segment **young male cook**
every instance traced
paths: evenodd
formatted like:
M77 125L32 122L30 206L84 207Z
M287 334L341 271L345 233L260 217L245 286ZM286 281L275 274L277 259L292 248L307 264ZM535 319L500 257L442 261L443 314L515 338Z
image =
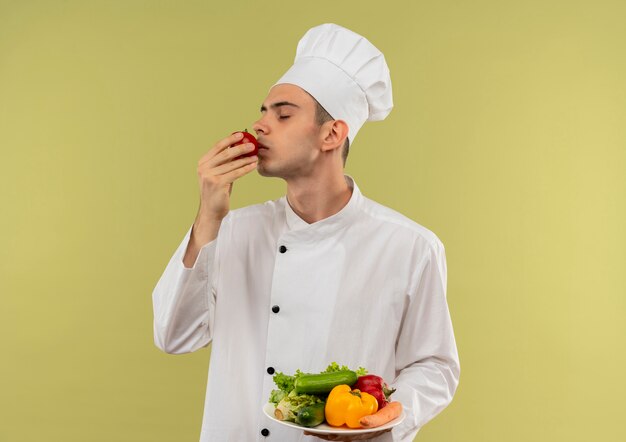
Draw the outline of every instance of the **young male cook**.
M235 159L253 148L246 144L228 148L240 140L235 134L220 140L198 163L201 200L198 213L153 291L155 344L171 354L189 353L212 344L201 441L313 441L317 438L272 422L261 411L274 387L273 373L320 372L334 361L355 369L361 366L382 377L397 390L392 399L402 402L407 416L404 422L390 431L378 433L374 441L412 441L419 428L450 404L458 384L460 367L446 296L446 265L444 247L435 234L402 215L363 196L353 178L344 174L344 144L353 145L357 133L366 121L384 120L393 107L390 74L383 54L365 38L339 25L328 23L310 29L299 41L294 64L270 89L253 128L262 147L257 156ZM235 210L228 208L233 182L256 169L261 176L283 178L287 184L287 195L279 199ZM399 161L392 151L397 140L379 148L380 161Z

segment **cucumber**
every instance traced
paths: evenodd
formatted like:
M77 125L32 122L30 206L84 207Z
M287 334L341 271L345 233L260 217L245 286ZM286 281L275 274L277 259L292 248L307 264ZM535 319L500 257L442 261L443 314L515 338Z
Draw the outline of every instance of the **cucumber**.
M355 372L350 370L343 370L330 373L314 374L302 374L295 379L295 392L298 394L318 394L320 395L329 393L335 386L345 384L351 386L355 384L357 380L357 376Z
M325 418L325 403L321 402L301 408L297 414L295 419L295 423L302 426L309 427L313 427L319 425L324 422Z

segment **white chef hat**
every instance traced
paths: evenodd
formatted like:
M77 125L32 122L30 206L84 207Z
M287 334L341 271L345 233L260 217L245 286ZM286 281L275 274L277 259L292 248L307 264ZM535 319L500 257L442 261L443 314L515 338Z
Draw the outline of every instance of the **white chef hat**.
M363 36L341 26L331 23L326 23L309 29L298 43L294 64L272 87L278 84L288 83L297 85L314 97L334 119L341 119L347 123L349 130L348 139L351 144L365 121L377 121L385 119L393 107L391 82L389 70L383 54Z

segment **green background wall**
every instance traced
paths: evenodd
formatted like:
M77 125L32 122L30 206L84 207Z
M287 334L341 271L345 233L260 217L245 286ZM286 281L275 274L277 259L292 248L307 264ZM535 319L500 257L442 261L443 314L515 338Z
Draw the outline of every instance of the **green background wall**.
M281 2L0 0L0 348L0 441L196 441L199 435L210 351L171 357L153 346L151 291L194 218L198 202L196 161L221 137L252 125L269 87L291 66L299 38L312 26L333 21L363 34L384 52L392 75L395 106L387 121L365 124L352 147L347 169L366 195L405 214L437 233L446 246L449 271L448 295L461 361L461 382L453 403L420 431L419 441L626 441L623 419L625 389L626 237L626 4L622 1L347 1ZM280 197L285 184L253 174L236 183L233 206L238 207Z

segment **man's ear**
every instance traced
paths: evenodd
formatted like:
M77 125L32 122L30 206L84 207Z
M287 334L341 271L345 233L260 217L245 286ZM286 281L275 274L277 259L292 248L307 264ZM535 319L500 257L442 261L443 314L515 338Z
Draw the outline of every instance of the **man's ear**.
M327 122L328 126L322 133L324 137L322 143L322 151L329 151L343 146L345 140L348 136L349 129L347 123L342 120L334 120Z

